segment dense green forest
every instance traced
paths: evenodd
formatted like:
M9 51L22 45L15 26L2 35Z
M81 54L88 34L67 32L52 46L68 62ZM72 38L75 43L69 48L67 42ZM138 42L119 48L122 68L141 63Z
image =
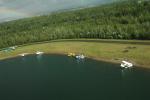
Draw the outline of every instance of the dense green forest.
M149 40L150 38L150 1L148 0L143 1L135 0L128 0L130 1L125 1L109 4L99 6L95 7L82 9L78 10L55 13L48 15L37 17L23 19L9 22L1 23L0 26L0 48L8 47L9 46L18 45L35 42L47 41L56 39L85 38L90 38L111 39L132 39Z

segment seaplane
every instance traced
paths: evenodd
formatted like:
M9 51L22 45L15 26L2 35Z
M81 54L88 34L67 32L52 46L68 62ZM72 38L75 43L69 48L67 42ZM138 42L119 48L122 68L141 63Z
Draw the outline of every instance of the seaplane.
M23 57L29 54L30 53L21 53L23 54L18 54Z
M44 52L37 51L36 54L39 55L43 54Z
M76 59L85 59L85 56L83 55L78 55L77 54Z
M121 65L119 65L123 68L132 68L133 66L133 64L129 62L125 61L122 61Z
M76 54L74 53L68 53L68 56L71 57L75 57Z

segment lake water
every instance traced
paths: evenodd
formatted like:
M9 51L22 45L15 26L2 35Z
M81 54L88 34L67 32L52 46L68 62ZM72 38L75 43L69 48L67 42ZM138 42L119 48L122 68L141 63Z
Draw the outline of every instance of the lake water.
M29 55L31 56L21 57L0 61L0 100L150 100L150 71L144 71L146 70L136 68L123 70L119 66L115 64L98 61L87 59L81 61L77 61L76 59L65 56L57 55L43 55L39 56L35 55Z

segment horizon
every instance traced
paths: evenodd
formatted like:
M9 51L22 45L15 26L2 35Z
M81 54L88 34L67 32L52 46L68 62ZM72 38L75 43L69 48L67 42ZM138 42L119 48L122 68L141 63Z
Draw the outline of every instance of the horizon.
M0 22L5 22L19 19L24 18L37 16L45 14L47 14L61 10L67 10L75 8L77 9L78 8L92 6L99 4L97 5L108 3L110 3L117 0L86 0L76 0L78 1L70 0L43 0L45 1L39 0L24 0L26 1L20 0L0 0Z

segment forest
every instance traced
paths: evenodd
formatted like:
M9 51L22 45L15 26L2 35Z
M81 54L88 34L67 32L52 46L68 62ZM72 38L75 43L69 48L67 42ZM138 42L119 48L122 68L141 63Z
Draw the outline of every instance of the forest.
M36 17L28 18L6 22L0 24L0 48L3 48L16 45L28 44L29 43L47 41L58 39L70 39L83 38L112 39L124 39L129 40L133 39L138 40L150 40L150 1L148 0L129 0L125 1L102 5L94 7L81 9L77 10L73 10L60 12L55 12L48 15L45 15Z

